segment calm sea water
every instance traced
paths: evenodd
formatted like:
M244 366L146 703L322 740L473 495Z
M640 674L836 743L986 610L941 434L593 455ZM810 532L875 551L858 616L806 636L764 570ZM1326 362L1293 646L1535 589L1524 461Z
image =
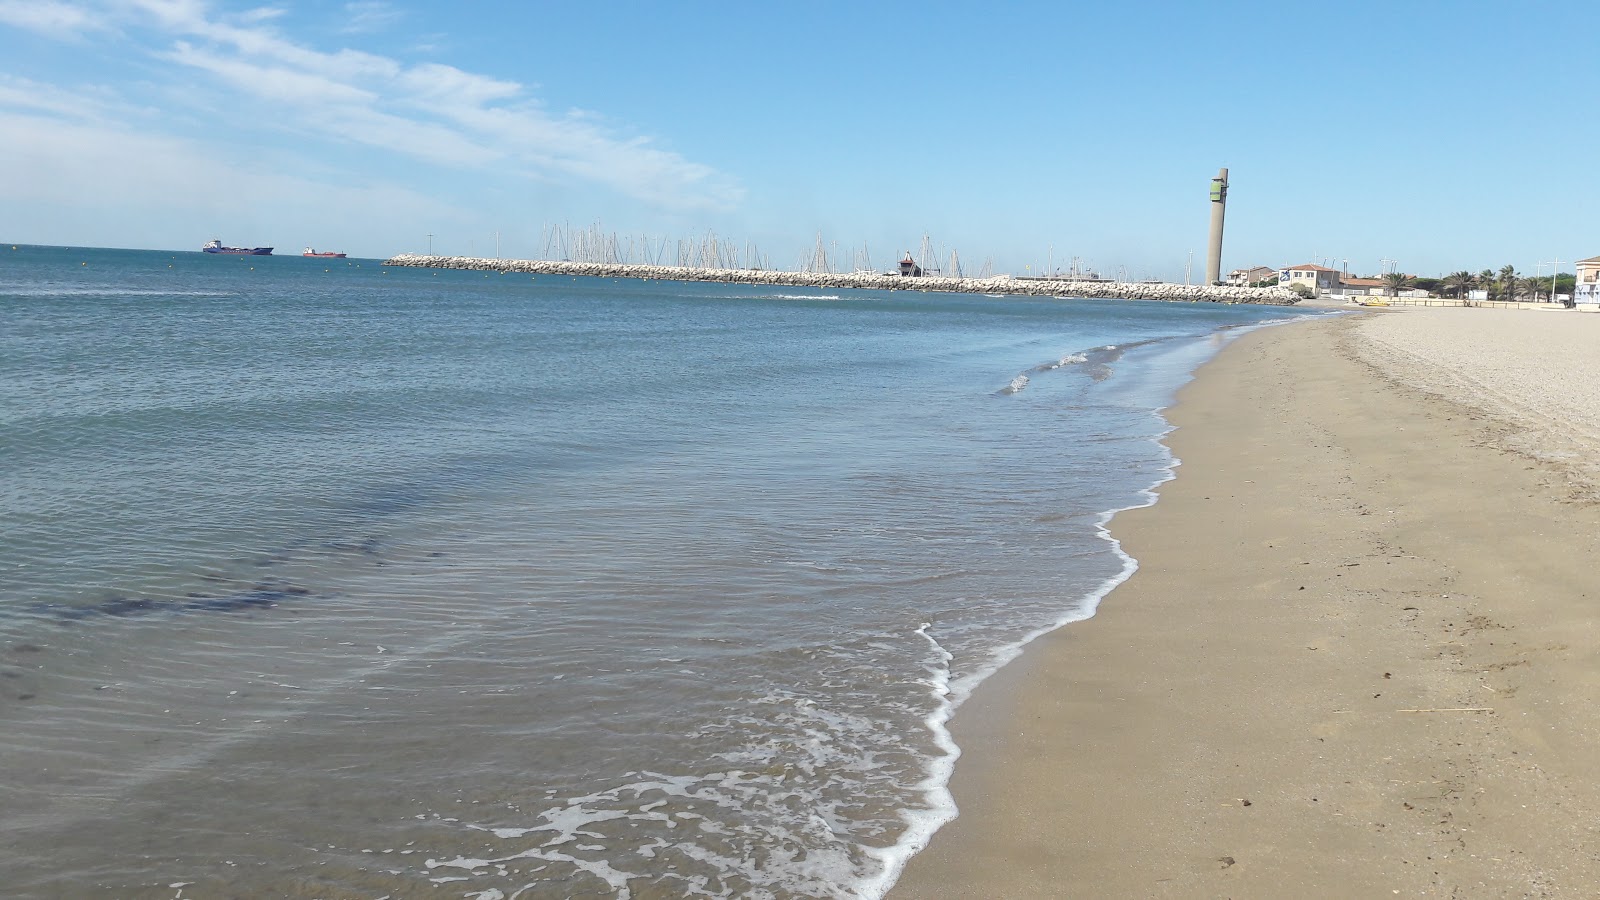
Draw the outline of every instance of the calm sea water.
M4 246L0 251L0 846L0 880L10 897L876 897L952 808L944 787L955 753L943 723L972 686L1039 632L1082 617L1131 568L1102 527L1111 511L1143 503L1171 470L1158 409L1238 327L1299 315L1273 308L809 290L388 269L377 262Z

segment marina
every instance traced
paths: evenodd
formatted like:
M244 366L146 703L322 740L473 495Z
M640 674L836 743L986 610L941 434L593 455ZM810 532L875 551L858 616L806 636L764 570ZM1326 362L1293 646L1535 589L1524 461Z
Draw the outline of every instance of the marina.
M496 272L507 274L586 276L591 277L864 290L952 292L1042 297L1065 296L1094 299L1156 300L1288 306L1299 301L1296 294L1284 289L1135 282L1083 281L1060 279L1028 280L1005 276L970 278L929 275L905 275L860 271L844 273L826 272L803 272L547 260L519 260L407 254L387 258L385 266Z

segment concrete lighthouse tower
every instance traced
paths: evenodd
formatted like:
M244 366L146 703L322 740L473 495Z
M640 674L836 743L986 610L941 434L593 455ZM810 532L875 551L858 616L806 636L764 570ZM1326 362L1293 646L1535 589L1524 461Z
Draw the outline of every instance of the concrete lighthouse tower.
M1228 168L1221 168L1217 177L1212 179L1210 190L1211 212L1209 240L1206 273L1206 284L1215 285L1221 282L1221 258L1228 179Z

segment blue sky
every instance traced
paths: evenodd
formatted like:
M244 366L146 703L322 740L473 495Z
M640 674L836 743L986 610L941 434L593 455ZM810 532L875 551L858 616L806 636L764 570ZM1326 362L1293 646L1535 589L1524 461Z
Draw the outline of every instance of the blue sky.
M0 241L191 250L210 238L295 252L307 244L374 258L411 250L485 255L539 256L549 223L676 239L712 233L791 268L822 238L844 258L865 244L879 269L928 235L945 259L954 248L969 275L985 263L1019 274L1079 258L1102 273L1182 279L1189 253L1204 271L1208 182L1220 165L1232 170L1224 268L1320 261L1374 273L1384 258L1420 275L1511 264L1531 275L1541 263L1600 255L1593 205L1600 192L1600 118L1592 114L1600 82L1600 6L1592 3L1124 3L906 4L285 2L267 5L189 0L0 0Z

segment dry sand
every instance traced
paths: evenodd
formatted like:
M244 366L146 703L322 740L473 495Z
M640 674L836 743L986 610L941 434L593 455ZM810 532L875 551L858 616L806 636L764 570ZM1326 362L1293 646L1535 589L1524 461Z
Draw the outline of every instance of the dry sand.
M1169 442L1183 464L1154 507L1119 514L1111 528L1141 569L1104 601L1096 617L1041 638L965 703L953 723L964 752L952 787L961 812L908 867L891 898L1140 897L1600 897L1600 578L1595 568L1600 516L1585 456L1600 454L1600 316L1563 311L1431 309L1392 311L1270 329L1241 337L1181 393Z

